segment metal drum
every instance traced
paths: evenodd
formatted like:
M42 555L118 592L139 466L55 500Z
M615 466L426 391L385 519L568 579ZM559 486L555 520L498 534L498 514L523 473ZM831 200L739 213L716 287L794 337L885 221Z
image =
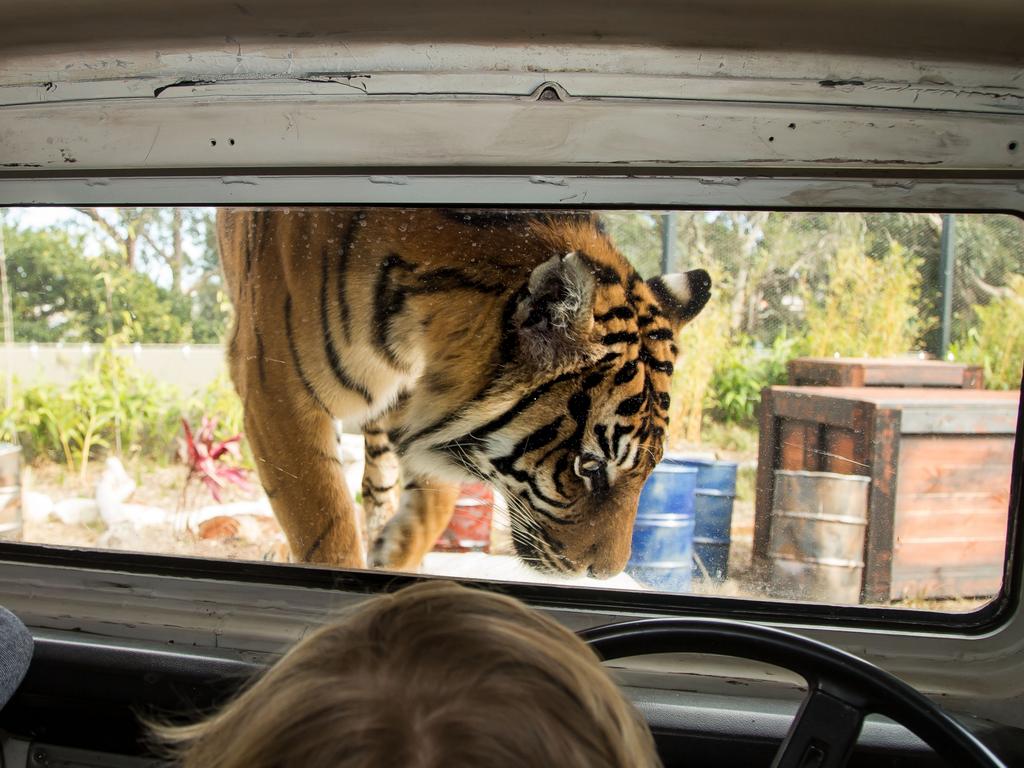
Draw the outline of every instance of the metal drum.
M0 540L20 540L22 536L22 492L20 479L22 447L8 443L0 443Z
M713 581L722 581L727 577L731 535L731 528L738 464L733 462L686 457L682 455L670 454L663 459L664 463L697 468L697 485L695 495L695 517L694 540L695 577L702 579L706 575Z
M773 596L830 603L847 604L859 602L863 580L865 537L870 479L866 476L804 471L777 470L769 548L771 563L770 587Z
M452 518L434 546L434 551L460 552L489 551L490 547L492 521L494 502L494 493L491 487L483 483L462 484L453 512Z
M631 555L626 571L641 583L661 591L684 592L690 590L692 569L695 495L697 480L696 468L662 462L657 466L647 481L639 499L638 511L633 533Z

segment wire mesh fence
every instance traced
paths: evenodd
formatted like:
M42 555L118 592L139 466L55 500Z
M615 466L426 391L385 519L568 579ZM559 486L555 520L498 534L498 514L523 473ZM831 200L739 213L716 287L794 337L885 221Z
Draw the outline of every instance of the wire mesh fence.
M924 352L936 356L941 355L943 232L951 230L953 269L950 341L963 343L977 319L977 309L1014 293L1014 276L1024 275L1024 219L1004 214L867 213L812 213L773 211L692 211L688 212L615 212L603 214L614 241L646 277L659 272L703 266L719 276L716 294L728 303L730 331L749 335L767 345L783 331L800 332L807 324L808 299L821 298L831 278L844 277L842 269L863 270L861 280L869 279L872 261L906 273L905 293L892 297L877 289L893 289L891 285L863 286L865 295L876 294L876 304L891 298L911 299L916 304L914 336L911 347L893 352Z
M1024 347L1024 220L1006 214L842 213L761 211L687 211L679 212L615 212L603 214L613 239L644 275L702 266L713 275L715 299L684 336L677 380L675 438L698 442L709 415L721 422L752 423L761 387L784 379L786 361L797 356L917 356L958 360L983 367L987 387L999 389L1019 388Z

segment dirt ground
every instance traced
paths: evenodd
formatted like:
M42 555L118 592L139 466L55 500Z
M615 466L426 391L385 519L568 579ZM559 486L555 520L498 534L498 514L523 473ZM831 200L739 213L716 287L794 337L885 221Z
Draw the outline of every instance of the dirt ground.
M107 525L100 521L62 521L52 514L44 519L24 520L23 541L66 546L229 559L287 562L288 550L284 537L266 502L258 483L254 481L250 490L226 489L223 505L217 505L204 487L195 480L183 496L187 470L181 465L160 466L139 463L126 466L127 473L136 481L136 489L124 502L142 507L167 510L167 519L153 524L141 525L124 522ZM692 589L695 594L737 597L764 597L765 589L752 581L751 560L755 504L741 490L733 509L728 577L722 583L694 578ZM103 462L95 462L83 477L53 463L30 467L23 479L25 491L45 494L55 501L92 498L103 470ZM902 601L901 606L955 612L974 610L987 602L983 599L937 600ZM508 555L507 532L497 530L493 540L493 551ZM452 557L439 559L455 575L464 575L464 568L452 566ZM250 511L261 502L257 515ZM474 564L487 563L476 556Z
M211 495L197 480L193 480L183 498L182 493L188 473L184 465L176 463L163 464L126 460L123 466L137 486L126 502L175 510L183 500L186 507L196 507L215 503ZM77 470L73 472L59 464L51 462L38 462L23 470L23 490L44 492L55 499L77 497L91 498L105 468L105 462L95 460L90 462L84 475ZM224 489L223 500L229 502L259 499L263 493L253 473L250 491L246 492L232 485Z
M162 508L177 513L165 524L138 526L126 524L108 526L100 522L63 522L50 515L46 520L25 520L23 531L23 541L67 546L230 559L285 562L289 558L285 540L274 518L263 515L216 515L197 525L185 522L199 510L214 512L214 501L207 490L195 481L183 499L182 490L187 474L185 467L178 465L159 466L138 464L125 467L138 486L126 503ZM749 582L753 529L753 502L737 499L733 514L728 579L720 583L694 579L693 588L696 593L728 596L750 596L755 593ZM46 464L32 468L26 475L25 490L48 494L53 500L91 498L104 466L98 462L89 468L84 478L56 464ZM255 483L249 493L232 488L226 493L224 512L230 512L238 503L258 501L263 493ZM505 555L512 553L506 531L497 528L492 539L492 551ZM439 560L456 575L464 571L449 558ZM498 571L506 570L505 565L495 560ZM471 558L476 566L482 564L480 558Z
M284 539L274 518L261 519L258 525L247 524L234 531L228 526L206 525L201 532L198 526L184 523L200 509L212 513L216 504L209 492L195 479L186 494L181 493L188 475L185 466L130 463L125 468L136 484L136 490L126 499L126 503L169 510L179 519L169 524L144 526L133 529L117 526L109 528L99 521L84 524L60 522L52 515L44 521L24 521L23 540L30 542L239 559L273 560L273 550ZM103 462L92 462L84 476L53 463L44 463L27 469L22 483L25 490L45 494L55 501L92 498L104 468ZM733 515L729 569L739 583L749 573L753 530L753 503L737 499ZM260 501L264 494L255 480L248 492L233 487L224 491L224 511L229 514L237 503ZM245 535L259 535L260 541L249 541ZM512 548L495 543L506 553ZM503 538L499 530L495 538Z
M183 492L188 474L185 466L129 463L125 468L137 487L124 503L165 510L168 514L167 522L145 525L135 525L125 522L107 525L100 520L88 522L66 522L51 514L44 520L24 519L23 540L27 542L151 553L186 555L222 559L265 560L286 561L287 551L283 534L274 518L263 514L237 514L239 505L264 499L263 491L255 481L247 492L233 487L223 490L223 505L219 505L197 479ZM24 491L43 493L56 502L73 499L92 499L104 468L103 462L93 462L83 476L57 464L47 463L32 466L23 474Z

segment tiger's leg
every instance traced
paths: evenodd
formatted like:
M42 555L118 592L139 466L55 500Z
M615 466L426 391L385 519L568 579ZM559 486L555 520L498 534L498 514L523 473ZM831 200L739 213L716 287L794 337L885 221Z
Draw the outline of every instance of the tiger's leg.
M289 285L285 272L294 255L287 243L300 241L301 232L287 230L304 224L305 219L272 211L230 211L222 208L217 214L217 236L225 279L235 307L235 321L227 352L230 375L244 407L245 431L250 442L259 476L290 547L292 560L332 564L347 567L364 567L366 561L361 519L347 488L338 454L333 415L346 416L348 404L335 394L330 409L322 398L328 388L315 389L319 377L309 378L318 365L315 354L322 336L315 312L292 312L293 305L311 306L317 294L309 280L298 280ZM349 399L358 407L358 396Z
M459 492L459 486L421 477L412 477L404 483L399 512L389 521L373 544L370 561L373 566L396 570L411 571L417 569L424 556L433 546L450 521Z
M270 399L256 390L251 390L244 399L246 429L262 484L291 548L293 561L330 564L346 567L365 567L365 552L363 526L346 486L337 449L333 420L326 412L290 408L288 397Z
M366 567L363 526L345 482L339 454L334 418L307 384L299 367L285 363L290 355L286 337L267 331L276 324L261 325L253 312L244 316L240 313L228 352L230 374L243 404L245 428L260 479L278 521L288 541L293 561L331 564L346 567Z
M365 442L365 460L361 491L365 525L368 540L371 544L381 532L384 526L395 514L399 504L399 460L385 429L385 423L381 420L373 420L362 426Z

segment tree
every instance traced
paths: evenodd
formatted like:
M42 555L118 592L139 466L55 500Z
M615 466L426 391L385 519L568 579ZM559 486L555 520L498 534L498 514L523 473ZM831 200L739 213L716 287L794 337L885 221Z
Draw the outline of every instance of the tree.
M90 219L99 231L113 244L120 254L126 267L131 270L136 268L139 245L145 231L153 217L156 209L136 208L116 208L104 209L89 207L77 207L73 209Z
M187 299L158 286L146 276L126 268L120 255L108 252L95 257L84 256L83 238L54 227L34 230L7 226L5 236L16 340L46 342L67 341L100 342L123 329L127 319L132 322L133 340L147 342L178 342L191 340L191 306Z
M103 287L96 279L96 267L81 255L81 241L58 229L22 230L9 226L4 228L14 319L14 336L17 341L55 342L60 340L75 341L93 340L93 330L90 323L105 317Z
M229 312L229 304L223 294L221 273L214 233L212 208L171 208L75 208L77 212L86 217L99 237L114 246L130 270L145 272L155 282L162 283L178 308L186 308L182 320L191 330L176 342L218 343L223 337ZM192 254L186 247L187 241L199 254Z
M199 248L199 254L191 264L194 277L183 291L191 298L193 339L198 343L219 343L223 340L232 311L231 303L225 291L215 232L213 211L209 209L194 209L186 212L186 231L193 245Z

